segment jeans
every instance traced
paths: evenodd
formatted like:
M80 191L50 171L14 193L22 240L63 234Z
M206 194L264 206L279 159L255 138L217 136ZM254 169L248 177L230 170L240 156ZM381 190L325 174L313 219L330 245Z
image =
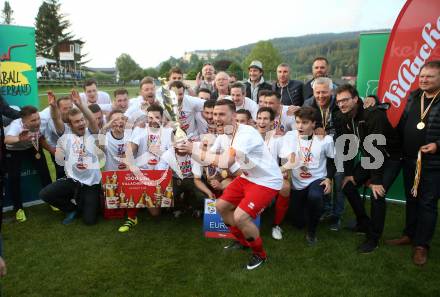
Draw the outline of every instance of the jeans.
M354 168L354 179L356 183L356 186L350 182L346 184L343 190L356 216L357 224L362 227L367 229L367 238L378 241L383 232L386 212L386 205L385 196L376 199L371 195L371 220L366 213L365 207L359 193L358 188L370 179L370 172L361 167L360 163ZM383 167L382 185L387 192L392 185L399 174L402 166L402 161L399 159L392 159L390 158L385 160Z
M307 226L307 230L309 234L315 235L317 227L322 211L323 207L324 191L324 187L320 185L322 178L311 183L307 188L300 190L295 190L291 191L291 203L290 207L294 213L294 225L301 228L306 224Z
M342 182L345 175L341 172L337 172L334 177L333 182L334 186L332 194L328 195L325 195L324 200L324 207L323 213L330 213L334 217L339 219L341 218L345 208L344 203L345 198L344 194L342 190Z
M51 154L50 155L55 168L56 174L56 179L58 179L62 178L66 176L64 168L64 166L60 166L55 160L55 156Z
M49 172L47 165L45 156L41 148L39 149L40 156L40 160L35 157L36 152L33 147L25 150L18 151L10 150L6 150L6 163L8 178L8 182L10 186L10 191L11 198L13 202L13 206L15 211L23 208L21 197L21 167L22 161L26 159L31 161L32 165L37 171L40 177L42 188L50 184L51 180Z
M404 164L403 171L406 199L406 217L404 234L411 238L414 245L429 248L430 243L434 234L438 210L438 200L440 197L440 170L427 170L422 168L421 176L418 191L418 195L415 199L410 192L413 185L415 173L416 160L405 160Z
M82 184L81 183L70 178L61 178L41 190L39 194L41 200L42 200L66 213L76 211L82 214L83 222L87 225L95 224L97 220L97 215L99 208L99 200L101 192L101 185L98 184L90 186Z

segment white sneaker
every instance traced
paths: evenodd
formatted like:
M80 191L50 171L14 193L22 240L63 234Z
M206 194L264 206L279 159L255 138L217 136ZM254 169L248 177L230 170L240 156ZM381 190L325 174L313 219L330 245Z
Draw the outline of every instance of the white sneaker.
M280 226L274 226L272 229L272 237L277 240L281 240L282 238L282 230Z

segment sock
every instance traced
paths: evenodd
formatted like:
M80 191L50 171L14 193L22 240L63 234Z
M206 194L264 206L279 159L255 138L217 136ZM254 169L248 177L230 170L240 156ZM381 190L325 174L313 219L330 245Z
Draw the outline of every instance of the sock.
M259 256L264 259L268 256L267 255L263 247L263 243L261 237L259 237L255 239L251 238L247 239L250 247L252 249L253 253Z
M228 226L229 230L230 230L231 234L233 234L236 240L242 245L246 247L250 246L249 245L249 244L245 239L243 233L235 226Z
M290 200L288 196L283 196L280 194L278 194L277 197L275 204L275 212L274 225L280 225L284 218L287 212L289 205Z
M134 220L136 219L138 210L137 208L127 208L127 215L129 219Z

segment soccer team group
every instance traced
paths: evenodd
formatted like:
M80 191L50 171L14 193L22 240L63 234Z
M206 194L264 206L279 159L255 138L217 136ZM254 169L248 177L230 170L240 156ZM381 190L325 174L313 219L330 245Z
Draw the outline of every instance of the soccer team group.
M419 88L408 97L406 108L396 128L391 125L386 115L389 105L372 96L362 98L351 84L336 86L328 76L329 63L323 56L313 60L312 70L313 78L305 83L290 79L291 68L284 63L277 66L277 80L271 84L264 80L262 62L253 60L249 67L249 80L242 82L224 72L216 72L212 64L205 64L192 89L183 82L183 72L178 68L171 68L166 86L158 88L153 78L146 77L140 81L138 97L129 99L127 89L115 90L113 101L107 93L98 90L96 80L85 81L83 94L73 90L69 95L56 98L52 92L48 93L48 107L40 112L33 106L23 106L16 119L5 128L6 160L9 188L18 222L27 221L20 197L20 166L27 159L39 172L43 188L38 196L53 208L66 213L62 224L68 224L80 216L85 224L95 224L101 205L101 170L172 170L174 202L173 214L176 218L186 211L199 218L202 214L204 197L216 198L216 208L235 239L225 249L249 249L253 252L246 268L252 270L266 262L267 257L258 228L253 220L271 205L274 212L272 238L282 240L281 225L285 217L298 228L304 229L306 242L312 246L317 244L317 226L322 219L330 221L330 230L340 230L345 198L349 201L356 218L355 232L365 233L365 240L357 249L363 254L377 249L384 228L386 208L385 195L399 174L403 170L406 199L406 219L402 237L386 242L392 245L408 245L413 247L412 260L417 265L425 265L437 218L437 201L440 196L440 99L440 61L432 61L425 64L419 75ZM177 99L177 122L164 106L164 89L175 92ZM128 232L138 224L137 208L128 208L126 222L119 228L119 232ZM362 185L371 189L371 214L367 214L359 189ZM57 179L52 183L43 149L48 151L55 165ZM158 216L164 209L152 207L147 209L152 216Z

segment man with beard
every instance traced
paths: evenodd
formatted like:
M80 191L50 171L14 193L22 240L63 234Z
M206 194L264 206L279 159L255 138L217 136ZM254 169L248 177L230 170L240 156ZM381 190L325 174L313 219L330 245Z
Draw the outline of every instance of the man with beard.
M145 170L157 170L162 169L159 166L163 153L169 149L172 145L172 128L162 127L163 115L163 108L155 103L147 108L147 124L145 128L135 127L128 142L125 154L128 164L137 168ZM137 214L139 209L130 207L127 211L127 219L123 225L117 230L122 233L130 231L135 226L138 224ZM160 207L152 207L147 209L151 215L155 217L160 215Z
M37 109L32 106L24 106L20 112L21 118L14 120L5 130L5 137L4 141L6 145L6 152L5 156L9 187L9 193L13 203L14 210L16 213L16 221L21 222L27 221L21 198L21 166L22 162L27 161L31 163L37 171L40 177L41 185L44 187L51 183L50 175L48 170L45 156L43 152L43 147L48 149L48 145L44 137L39 114Z
M303 96L304 100L306 100L312 96L313 96L313 91L312 84L315 79L319 77L328 77L329 73L329 64L328 60L324 57L316 57L313 62L312 67L312 74L313 78L305 83L303 87Z
M236 107L236 111L240 110L241 109L248 110L252 116L252 120L255 120L256 118L257 113L258 109L258 104L254 101L249 98L246 97L246 86L239 82L235 82L237 83L232 84L230 88L230 93L231 93L230 97L231 99L234 103ZM229 96L228 98L225 99L229 99Z
M213 111L215 104L216 100L212 99L204 101L203 110L201 113L197 113L196 116L196 123L198 135L201 136L208 133L209 134L216 134L216 129L215 124L213 118Z
M146 77L141 80L140 85L140 94L138 97L130 99L129 103L129 107L125 113L125 115L131 123L135 123L138 119L145 116L147 108L151 105L155 103L161 103L159 98L155 98L157 94L154 79L151 77Z
M247 267L248 271L254 269L265 263L267 257L259 231L253 220L262 213L282 187L282 175L277 163L272 157L259 133L253 127L234 123L235 105L231 100L217 100L214 110L214 120L217 126L217 131L223 135L218 136L210 151L186 141L180 148L183 152L192 153L194 159L203 165L210 165L231 170L231 166L236 162L240 165L240 176L235 178L226 188L216 204L217 211L222 215L224 222L236 239L233 243L224 248L229 249L242 249L247 247L252 249L252 255Z
M72 100L77 107L69 110L68 115L69 122L68 123L69 129L66 129L59 113L57 117L54 121L57 133L63 136L58 140L55 156L57 163L65 168L66 177L58 180L42 189L39 194L40 199L58 208L66 214L63 224L69 224L74 220L77 215L82 214L83 222L87 225L92 225L96 223L101 189L101 175L99 162L97 154L97 148L94 135L98 134L99 129L92 113L82 101L77 91L72 89L71 96ZM50 102L52 108L58 113L57 105L54 102Z
M336 88L336 103L340 110L337 120L341 123L337 127L337 135L350 138L346 139L345 143L344 156L349 156L350 145L355 147L356 154L343 162L344 176L342 184L342 189L348 200L356 217L357 223L355 231L366 233L365 241L358 248L359 253L369 253L374 251L377 247L384 228L386 209L385 195L400 172L401 164L401 155L400 140L396 132L390 124L384 110L377 107L364 108L357 91L353 86L347 84ZM366 213L358 188L367 182L372 193L371 202L371 219ZM361 163L355 157L358 153L361 157Z

